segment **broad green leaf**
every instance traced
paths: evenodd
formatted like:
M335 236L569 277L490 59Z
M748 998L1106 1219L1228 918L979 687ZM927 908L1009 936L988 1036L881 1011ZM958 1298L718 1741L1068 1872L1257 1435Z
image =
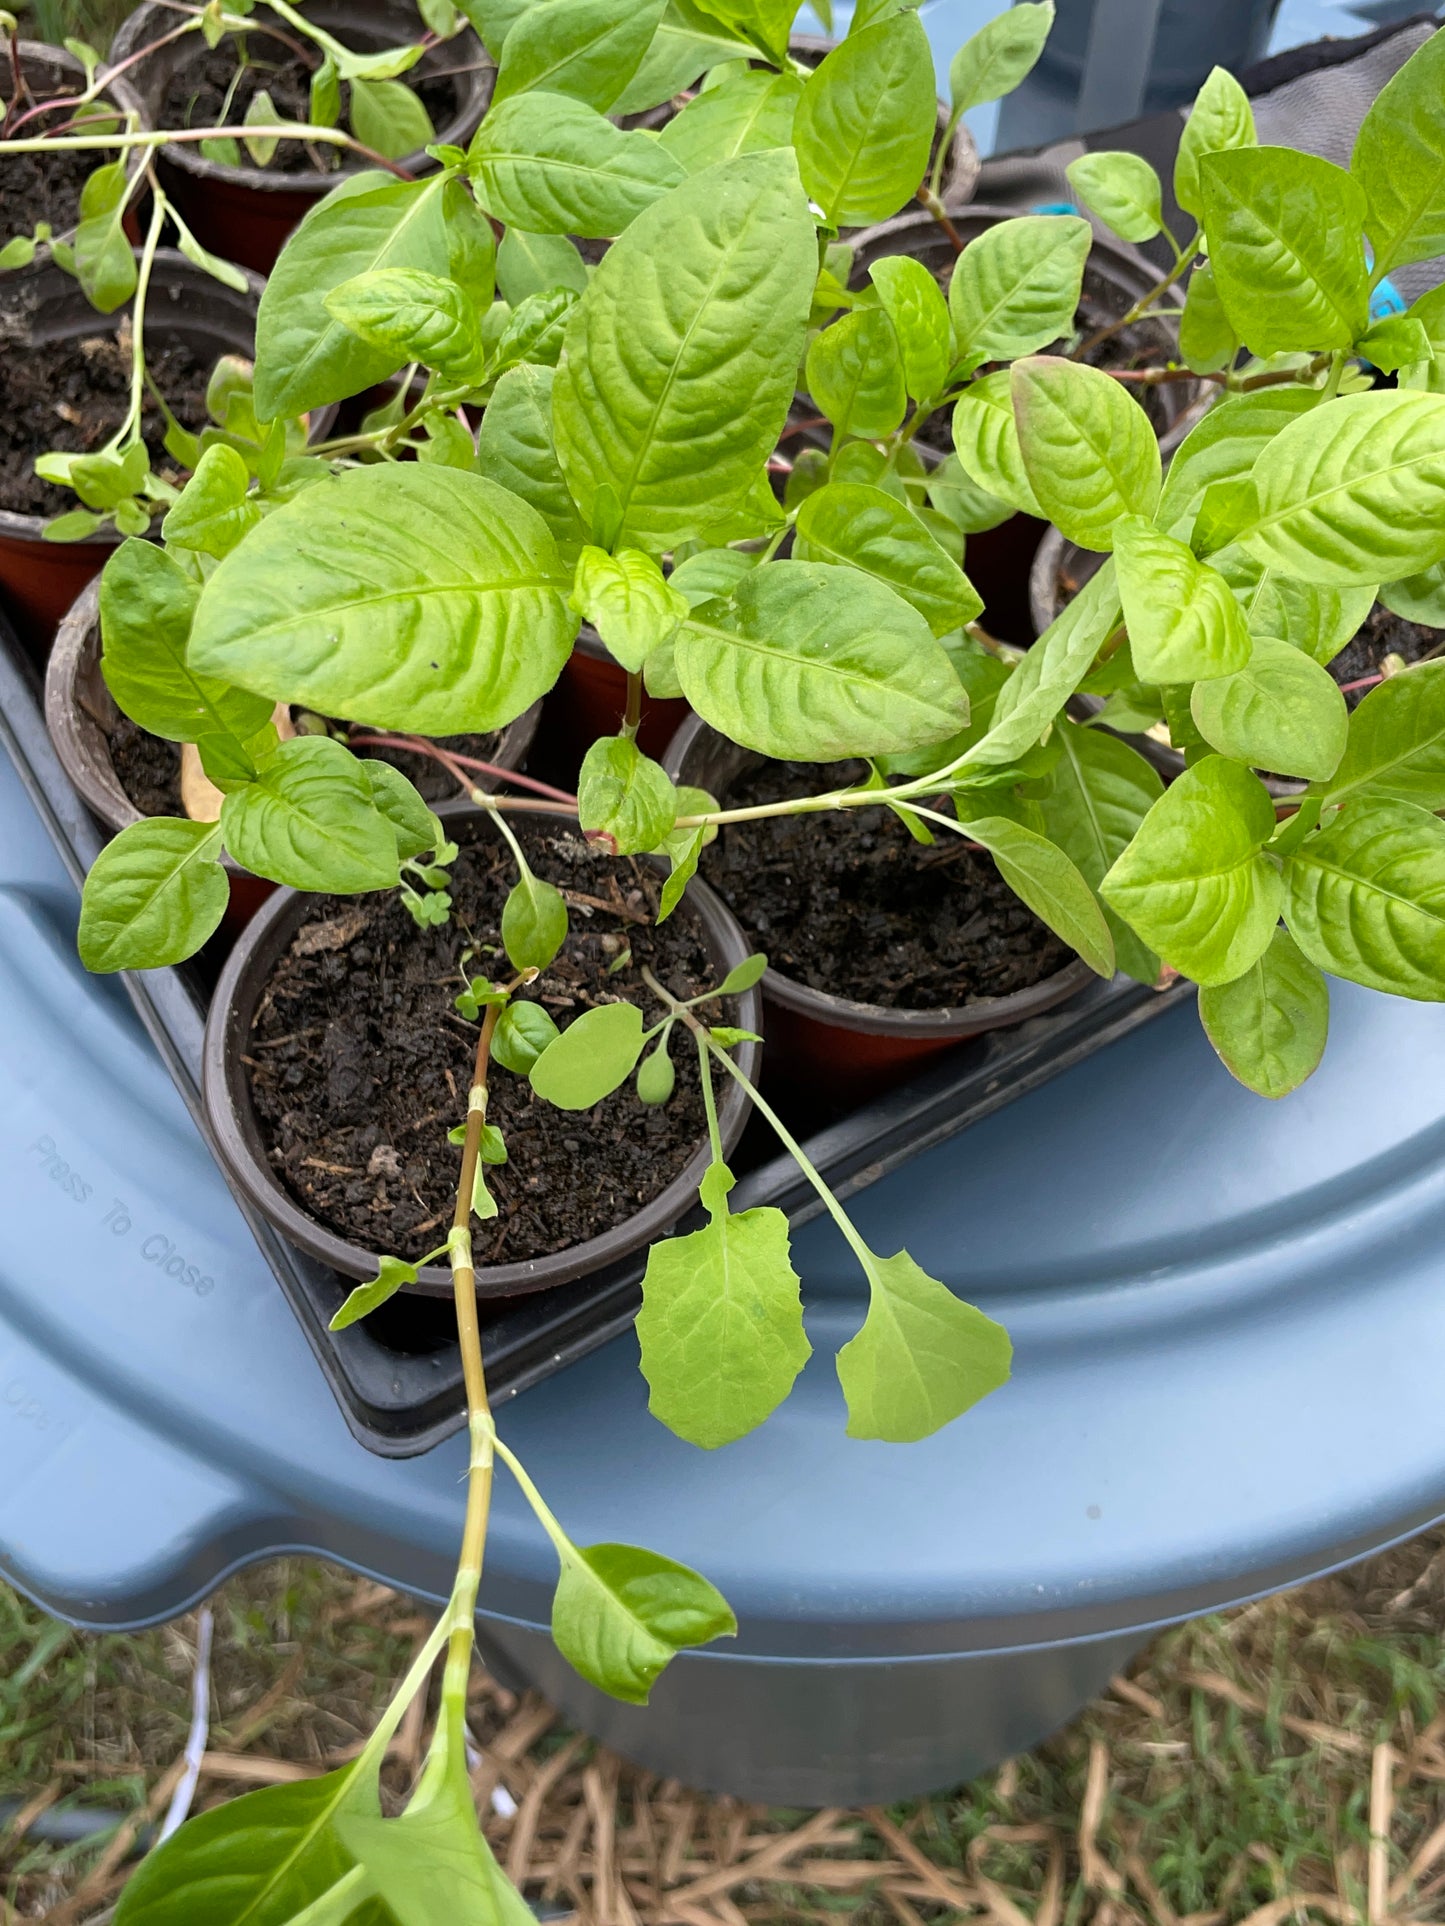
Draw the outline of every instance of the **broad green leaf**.
M528 1074L535 1093L562 1110L588 1110L622 1085L635 1067L645 1041L641 1011L629 1002L595 1006L573 1021L538 1057Z
M1378 597L1383 606L1406 619L1429 627L1445 629L1445 560L1416 575L1381 586ZM1368 605L1356 624L1358 629L1368 611ZM1356 594L1364 595L1363 589Z
M1183 440L1168 465L1155 518L1160 529L1188 541L1203 496L1213 483L1249 478L1261 451L1291 422L1317 405L1321 397L1310 391L1286 386L1226 398L1210 409Z
M579 295L585 293L588 281L587 268L576 246L564 236L531 234L510 226L499 245L497 257L497 282L503 297L515 308L531 296L564 286Z
M1187 366L1199 374L1215 372L1232 365L1238 352L1238 338L1220 300L1212 269L1207 262L1202 262L1191 272L1179 334L1180 353Z
M624 736L602 738L592 744L584 757L578 781L579 819L583 830L606 832L622 855L656 849L673 826L678 812L676 790L663 769L639 750L635 741Z
M493 99L498 102L529 89L572 97L606 113L638 70L663 15L665 0L637 0L621 9L611 0L535 0L507 35Z
M630 674L640 672L649 653L669 641L689 607L686 598L668 583L654 559L638 550L622 549L614 556L592 545L582 550L571 596L571 606L593 625L611 654Z
M661 130L660 141L688 175L741 154L789 146L803 82L795 75L747 69L697 95Z
M1262 783L1248 770L1219 756L1210 756L1188 768L1152 807L1128 849L1117 859L1100 887L1104 898L1166 962L1202 985L1226 983L1241 975L1264 953L1278 920L1285 888L1277 865L1261 851L1276 829L1273 803Z
M906 255L892 255L875 262L869 272L883 309L892 323L900 352L907 393L916 401L929 399L944 392L954 356L952 328L948 305L933 275L922 262Z
M519 715L553 683L569 653L578 625L566 606L567 583L552 537L536 512L489 480L424 464L389 464L350 471L281 506L217 568L203 591L190 641L190 660L201 673L240 678L258 693L379 727L438 735L499 728Z
M1070 858L1092 890L1097 891L1110 867L1128 845L1146 814L1162 793L1163 783L1152 765L1126 742L1102 729L1082 727L1062 716L1054 728L1061 751L1036 799L1041 812L1043 832ZM1107 905L1103 911L1113 939L1118 967L1141 982L1152 983L1159 975L1158 958Z
M360 891L393 887L399 880L397 839L388 817L376 807L365 767L343 744L327 736L302 736L283 742L257 760L258 780L228 794L222 806L221 827L227 849L237 862L257 875L303 890Z
M218 927L229 900L229 882L220 864L221 834L214 824L156 818L128 825L105 846L88 873L83 890L78 945L85 968L99 973L176 964L194 953Z
M1002 98L1013 90L1031 72L1041 53L1054 20L1053 0L1020 0L1020 4L1009 6L981 28L954 54L949 71L951 102L955 120L974 107Z
M1246 586L1233 566L1225 567L1222 559L1220 566L1242 602L1252 635L1278 637L1326 667L1358 632L1368 615L1374 599L1369 586L1340 589L1294 579L1254 565L1253 584ZM1242 554L1236 548L1228 561Z
M724 1165L714 1165L703 1182L702 1196L712 1221L698 1232L658 1241L650 1248L636 1328L641 1348L641 1370L650 1388L649 1411L681 1438L704 1449L715 1449L756 1429L786 1397L812 1350L804 1331L799 1279L791 1265L788 1224L784 1212L768 1206L731 1214L726 1201L734 1180Z
M1104 642L1119 622L1120 606L1114 563L1110 559L1099 569L1031 647L998 696L990 729L969 751L965 768L986 768L1014 762L1036 744L1074 694Z
M400 860L407 861L439 847L445 840L444 828L412 783L397 769L377 758L361 758L358 765L369 787L372 803L391 824Z
M1249 662L1252 644L1245 614L1222 575L1196 558L1187 545L1136 515L1120 519L1115 531L1115 554L1119 591L1136 671L1143 682L1162 684L1233 675Z
M828 55L805 84L794 125L794 145L805 188L831 226L853 226L885 220L897 213L920 185L927 170L937 115L933 61L926 32L911 9L849 36Z
M1373 323L1355 344L1358 354L1376 368L1388 372L1429 360L1434 352L1432 340L1421 320L1410 314L1390 314Z
M175 741L193 741L204 735L228 734L248 740L270 720L273 704L217 679L197 674L187 663L186 649L200 588L163 549L151 543L132 539L122 544L108 560L100 582L102 673L114 699L126 715L148 732Z
M1115 523L1125 515L1151 516L1159 499L1161 466L1157 440L1145 411L1111 377L1089 366L1052 357L1034 356L1013 363L1011 389L1021 452L1030 485L1045 515L1081 547L1107 551L1113 546Z
M729 597L743 576L759 564L758 554L727 548L710 548L699 551L675 567L669 579L671 586L684 597L691 609L717 597Z
M658 922L666 920L677 906L696 872L699 858L707 838L706 829L699 828L693 832L675 831L668 845L672 868L663 886L659 905Z
M1410 308L1408 318L1418 321L1430 339L1430 355L1428 360L1400 371L1398 385L1438 393L1445 391L1445 282L1417 298Z
M468 160L479 199L494 217L532 233L604 238L619 234L685 177L679 164L645 132L623 130L590 106L561 94L526 93L501 102L487 113L469 151Z
M1328 672L1300 650L1276 638L1256 636L1248 663L1238 672L1195 683L1190 709L1201 734L1214 749L1248 765L1284 775L1324 781L1335 771L1345 750L1348 714L1343 696Z
M1199 993L1199 1011L1205 1032L1222 1061L1237 1079L1259 1095L1275 1099L1288 1095L1311 1075L1322 1057L1328 1031L1329 993L1324 978L1284 929L1276 928L1267 949L1246 972L1229 983L1203 987Z
M968 836L990 851L1005 882L1035 914L1076 951L1100 977L1112 978L1115 968L1114 944L1104 914L1091 888L1069 856L1046 836L1006 817L966 813L967 796L960 801L960 814L966 814Z
M693 537L740 507L776 444L792 402L796 366L801 359L816 267L814 231L790 152L745 155L693 177L635 222L602 260L568 326L566 355L554 389L553 424L558 456L575 501L590 522L600 488L610 488L622 513L616 542L661 552Z
M973 382L958 402L953 415L952 430L955 451L961 467L978 488L1017 511L1040 518L1045 515L1034 494L1022 456L1012 397L1010 370L1002 369Z
M553 884L537 877L523 864L517 883L512 887L504 904L501 920L501 934L508 959L517 971L548 968L564 944L568 933L568 917L565 899Z
M1145 243L1159 234L1163 225L1161 182L1153 167L1139 155L1126 151L1096 151L1085 153L1069 163L1065 171L1076 196L1113 232L1131 243Z
M564 545L583 544L587 535L563 478L552 440L552 396L555 370L525 363L502 374L485 411L477 438L477 464L479 472L523 500L540 514L557 542Z
M752 45L721 25L718 20L679 0L671 0L639 69L612 109L620 115L640 114L668 102L695 82L705 71L722 63L752 58Z
M334 1331L348 1328L388 1301L402 1288L416 1284L419 1274L418 1267L391 1256L381 1256L378 1260L378 1278L354 1287L330 1321L327 1328Z
M954 454L947 457L927 478L926 489L930 506L961 536L983 532L999 526L1014 512L1011 504L979 487ZM1011 404L1005 391L1004 400L1009 426L1013 426ZM1021 4L1030 4L1033 0L1021 0Z
M459 9L478 34L495 63L500 61L507 36L512 26L535 4L537 0L458 0Z
M1368 292L1362 235L1365 201L1359 185L1343 170L1315 156L1280 147L1246 147L1206 155L1199 164L1211 264L1220 301L1242 341L1258 355L1349 347L1368 324Z
M838 1351L836 1367L848 1406L847 1436L898 1443L915 1442L942 1428L1009 1380L1013 1347L1004 1328L925 1273L905 1250L888 1259L869 1252L865 1267L870 1287L869 1311L861 1330Z
M400 80L355 78L351 81L350 124L356 139L382 157L397 160L419 152L435 139L436 131L420 96Z
M401 362L417 362L456 383L479 384L485 359L475 307L452 279L410 268L370 270L332 290L324 302L328 313L354 334Z
M1330 778L1319 785L1320 793L1333 803L1370 795L1407 801L1432 811L1445 808L1445 662L1437 659L1386 679L1368 694L1350 718L1345 753Z
M492 1033L492 1054L505 1070L513 1070L523 1078L550 1043L555 1043L562 1034L540 1003L509 1003L497 1020L497 1027Z
M1285 920L1300 949L1323 971L1391 994L1427 1001L1445 1001L1445 822L1413 802L1362 795L1302 845L1285 863Z
M948 299L960 352L984 360L1009 360L1029 354L1072 332L1092 236L1088 221L1070 215L1026 215L995 223L971 241L960 256L951 279Z
M1179 207L1203 222L1205 207L1199 169L1203 155L1254 146L1257 140L1252 109L1244 90L1231 74L1217 66L1212 69L1195 98L1180 139L1174 170L1174 194Z
M173 547L195 551L219 558L230 552L261 519L261 508L250 492L250 474L242 455L225 443L214 443L203 452L195 471L166 515L161 531L165 541Z
M704 603L683 622L674 645L677 673L691 706L735 742L781 759L820 760L903 751L945 738L967 723L967 702L947 657L919 613L876 579L853 569L793 561L768 563L742 578L729 601Z
M1000 692L1010 678L1010 668L967 636L944 638L943 644L969 704L969 722L965 728L941 743L910 752L879 759L879 767L886 776L925 776L949 766L968 749L982 740L990 728Z
M329 315L325 299L332 289L359 275L384 268L414 268L438 275L448 274L450 261L441 180L401 181L375 171L345 180L308 214L285 245L265 287L257 317L255 406L262 419L289 418L362 392L397 371L403 357L365 342Z
M1332 401L1317 419L1306 417L1289 424L1260 454L1253 470L1259 513L1258 523L1242 537L1251 552L1284 574L1332 586L1371 585L1411 575L1445 558L1445 520L1439 511L1445 484L1445 395L1383 390Z
M867 307L845 315L815 336L807 352L806 383L820 411L843 433L878 438L889 434L901 424L908 404L900 346L891 321L880 307Z
M274 126L280 117L269 92L263 87L248 101L242 124L251 127ZM257 167L266 167L275 156L279 141L275 135L243 135L241 139L247 154Z
M963 627L981 613L983 604L960 568L904 505L877 488L855 483L830 483L806 499L797 513L794 560L852 565L886 584L921 613L936 637Z
M603 1544L561 1549L561 1571L553 1605L552 1634L559 1651L582 1677L613 1697L634 1704L646 1704L652 1684L678 1650L736 1634L736 1619L721 1594L695 1571L649 1550L618 1544Z
M128 193L127 169L121 160L96 167L82 186L79 204L80 220L74 238L74 269L88 299L101 313L110 314L130 299L137 286L137 262L123 225Z
M1366 199L1366 224L1374 249L1376 278L1400 266L1445 252L1445 35L1438 31L1417 50L1374 99L1356 137L1350 167Z

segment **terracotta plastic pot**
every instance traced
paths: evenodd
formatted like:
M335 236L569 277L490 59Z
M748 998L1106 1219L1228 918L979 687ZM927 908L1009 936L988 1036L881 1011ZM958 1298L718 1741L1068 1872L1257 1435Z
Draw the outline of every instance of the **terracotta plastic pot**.
M112 833L144 818L126 792L114 768L107 733L120 714L101 673L99 623L99 581L90 582L60 625L46 670L44 704L47 730L65 771L87 806ZM231 901L224 928L234 937L275 889L276 885L239 867L227 856L223 860L230 877ZM541 703L534 705L505 729L493 760L503 767L520 768L535 732Z
M68 50L41 42L21 39L17 45L23 79L38 101L85 88L85 68ZM53 129L68 117L58 110L27 123L22 135L39 136ZM0 62L0 118L12 99L9 57ZM144 149L131 149L123 156L128 176L132 176L146 164ZM125 230L133 242L139 239L136 199L131 201L124 218ZM112 155L99 151L84 156L87 172L105 163ZM121 85L114 90L115 100L126 112L135 105ZM78 215L78 203L73 220L56 227L56 239L67 238L73 231ZM5 220L5 207L0 203L0 243L5 242L11 230Z
M301 892L279 889L248 927L225 966L212 1001L204 1039L203 1096L212 1145L233 1185L295 1246L350 1278L367 1279L376 1274L376 1256L327 1230L298 1205L271 1168L256 1118L242 1059L259 1002L275 966L300 926L311 898ZM477 1269L477 1294L487 1298L512 1297L587 1278L669 1232L695 1206L698 1186L712 1158L705 1137L679 1176L624 1224L554 1255ZM685 900L700 925L718 979L750 953L742 932L720 899L694 881ZM749 1115L748 1099L730 1077L717 1094L719 1124L725 1155L736 1145ZM449 1269L435 1265L423 1269L414 1291L426 1296L452 1295ZM759 1032L762 1003L755 988L738 999L738 1026ZM758 1045L740 1044L734 1058L747 1076L756 1077ZM439 812L452 824L480 819L485 812L455 804Z
M269 271L289 234L310 209L348 175L362 171L369 164L350 154L337 170L290 173L248 165L232 167L203 157L195 143L169 143L160 153L163 184L202 245L262 273ZM428 51L407 78L455 72L459 103L451 119L437 129L437 142L466 145L490 102L496 72L476 35L469 29ZM411 0L314 0L306 9L307 19L357 51L375 51L417 41L425 29ZM122 84L131 90L146 127L160 127L164 99L171 79L196 57L201 37L188 34L127 67ZM145 0L122 25L111 47L111 61L117 64L162 38L176 23L174 11L161 0ZM435 163L419 150L397 163L413 176L434 171ZM249 18L260 27L272 22L294 37L263 3Z
M618 733L626 702L626 673L605 648L595 631L584 624L558 682L545 698L545 723L538 749L550 778L572 780L588 747L600 738ZM659 759L681 724L692 713L684 700L652 698L644 693L638 741L645 754Z
M39 661L58 623L122 538L112 530L81 542L59 543L44 540L46 517L0 510L0 597ZM252 354L256 311L263 283L252 275L244 292L226 286L173 252L157 253L146 310L146 338L161 346L180 341L202 358ZM103 318L90 305L74 278L50 262L14 277L0 277L0 303L23 312L32 351L42 355L59 345L115 330L128 310Z
M761 984L767 1012L767 1050L769 1071L837 1094L860 1095L895 1080L911 1066L972 1037L1024 1021L1058 1005L1094 981L1094 974L1080 958L1039 982L1008 996L980 999L949 1009L907 1010L863 1003L814 989L770 967ZM676 783L700 786L724 801L730 784L766 759L731 742L695 715L682 726L664 758L664 767Z

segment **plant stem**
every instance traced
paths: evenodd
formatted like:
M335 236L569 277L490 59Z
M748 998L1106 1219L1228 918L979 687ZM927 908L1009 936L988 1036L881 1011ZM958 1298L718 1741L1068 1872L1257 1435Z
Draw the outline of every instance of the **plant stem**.
M151 276L168 205L164 192L156 184L154 188L152 215L137 271L137 284L132 303L132 365L130 402L126 419L107 447L107 451L119 447L133 433L139 440L146 378L144 343L145 313Z
M626 698L625 711L622 723L622 735L629 741L635 740L641 723L643 692L643 681L641 673L628 671L626 681Z
M369 735L348 735L347 742L351 748L370 747L389 748L428 756L440 762L455 776L456 770L452 766L486 775L495 780L514 782L538 795L553 799L575 811L578 798L518 771L452 750L440 751L438 746L427 739L384 733ZM471 787L463 781L463 788Z
M1187 260L1197 251L1201 236L1196 234L1188 250L1179 250L1173 240L1172 235L1168 235L1169 243L1175 250L1176 258L1174 266L1118 320L1110 323L1085 339L1071 354L1070 359L1080 359L1091 349L1142 317L1147 309L1176 282Z
M951 219L940 197L929 185L925 184L918 192L917 197L920 203L940 227L949 240L956 254L962 254L965 243Z
M119 134L32 138L5 142L8 153L145 148L154 149L173 143L184 144L222 137L235 137L237 128L224 126L195 129L138 131ZM244 131L248 139L274 138L280 140L317 141L351 150L405 181L415 178L404 168L340 130L315 127L302 123L273 125L247 126Z

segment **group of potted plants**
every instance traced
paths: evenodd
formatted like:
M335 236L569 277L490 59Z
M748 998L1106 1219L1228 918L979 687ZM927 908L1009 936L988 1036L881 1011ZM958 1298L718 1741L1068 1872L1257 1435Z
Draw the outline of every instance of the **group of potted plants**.
M868 1317L837 1359L851 1436L907 1442L952 1421L1008 1377L1008 1336L909 1257L869 1250L759 1083L760 1065L864 1086L987 1026L1016 1022L1119 970L1147 985L1188 977L1223 1063L1266 1097L1296 1088L1324 1050L1331 975L1416 999L1445 997L1445 533L1445 301L1372 318L1372 298L1395 268L1445 251L1445 34L1418 51L1365 118L1350 169L1257 142L1248 99L1216 69L1186 122L1173 189L1199 231L1181 248L1163 229L1159 178L1133 154L1088 154L1070 170L1080 213L1006 215L965 205L960 116L1027 73L1050 26L1049 1L1012 7L959 51L941 114L924 28L897 0L866 0L832 51L792 47L793 0L420 0L418 21L332 3L140 7L111 59L36 84L14 48L1 167L103 158L81 189L73 238L51 214L7 247L15 293L41 324L63 273L104 310L129 305L127 406L105 445L44 452L36 474L80 499L48 532L109 544L100 584L77 602L49 664L48 720L84 795L116 832L86 880L79 946L95 971L170 966L231 936L212 1002L205 1070L214 1141L233 1179L299 1244L357 1281L338 1325L409 1289L454 1292L472 1445L463 1549L451 1602L364 1755L337 1775L257 1793L191 1823L140 1869L117 1921L526 1918L474 1824L461 1714L495 1458L516 1475L560 1557L553 1632L568 1660L603 1690L640 1701L673 1652L733 1629L728 1605L704 1578L651 1551L573 1544L496 1429L487 1402L477 1296L537 1289L649 1243L638 1335L654 1413L704 1449L742 1437L782 1403L810 1351L782 1212L730 1209L731 1157L751 1110L799 1163L868 1279ZM160 378L153 310L168 229L192 269L251 299L226 222L246 192L299 219L258 298L253 370L231 354L181 408ZM1030 648L995 634L983 583L1022 516L1053 525L1046 623ZM376 1770L401 1711L444 1649L443 1713L422 1779L401 1816L382 1817ZM588 726L570 787L539 705L561 686ZM1161 236L1175 259L1160 275L1129 250ZM705 1226L665 1236L699 1195Z

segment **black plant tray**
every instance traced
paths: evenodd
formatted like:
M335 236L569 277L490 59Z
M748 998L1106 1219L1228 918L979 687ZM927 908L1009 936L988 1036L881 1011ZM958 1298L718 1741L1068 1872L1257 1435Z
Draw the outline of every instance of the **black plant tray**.
M805 1141L809 1157L841 1197L873 1184L909 1158L968 1127L1193 993L1187 983L1160 994L1118 977L1112 984L1096 983L1053 1012L960 1045L900 1086L846 1113L800 1115L777 1090L770 1095ZM380 1456L405 1457L425 1451L465 1423L462 1373L448 1301L402 1296L351 1329L332 1334L327 1324L351 1286L349 1281L295 1249L240 1197L237 1201L287 1297L357 1440ZM489 1382L495 1402L516 1395L626 1330L638 1307L645 1251L583 1281L481 1309ZM105 837L69 784L45 732L33 667L0 615L0 736L78 886ZM206 990L201 972L189 966L125 975L126 989L191 1112L204 1132L199 1086ZM751 1127L733 1161L741 1173L732 1207L774 1203L796 1224L818 1213L821 1204L789 1158L771 1155L772 1140L758 1124Z

